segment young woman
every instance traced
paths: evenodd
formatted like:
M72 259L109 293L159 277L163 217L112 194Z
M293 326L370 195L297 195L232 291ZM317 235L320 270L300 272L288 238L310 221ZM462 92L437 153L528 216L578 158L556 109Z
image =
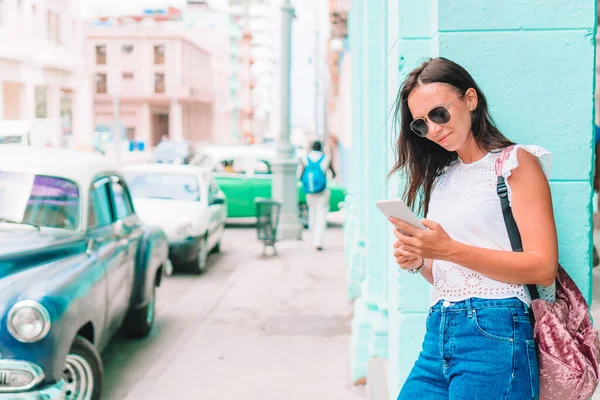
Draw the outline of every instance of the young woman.
M418 230L398 219L389 220L400 229L395 229L394 255L401 269L420 274L433 285L431 305L426 324L426 334L421 352L398 397L402 400L483 399L537 399L539 390L537 358L528 311L529 297L525 284L548 286L539 292L543 298L552 298L558 260L557 236L548 181L550 154L540 147L515 145L498 130L490 116L486 99L469 73L458 64L443 58L435 58L424 63L410 73L399 92L396 107L396 118L401 117L400 135L397 145L397 162L392 172L403 170L409 178L405 198L409 206L424 212L427 218L422 221L428 230ZM522 237L523 253L513 252L505 226L497 190L496 160L502 156L500 171L508 183L511 207Z

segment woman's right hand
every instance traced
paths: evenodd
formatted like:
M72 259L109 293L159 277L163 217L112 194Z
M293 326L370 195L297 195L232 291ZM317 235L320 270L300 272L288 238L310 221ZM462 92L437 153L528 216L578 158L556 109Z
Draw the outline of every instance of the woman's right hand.
M421 258L408 257L403 254L404 253L403 248L403 244L398 240L393 244L394 252L394 256L398 264L402 269L406 270L415 269L421 266L422 262Z

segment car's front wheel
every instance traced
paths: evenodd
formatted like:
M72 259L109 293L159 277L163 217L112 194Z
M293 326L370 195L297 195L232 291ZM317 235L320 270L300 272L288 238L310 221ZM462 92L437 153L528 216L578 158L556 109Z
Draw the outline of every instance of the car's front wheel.
M63 373L63 378L65 382L65 400L98 400L101 398L103 374L103 368L101 359L98 353L92 344L83 337L77 336L73 342L72 346L66 358Z

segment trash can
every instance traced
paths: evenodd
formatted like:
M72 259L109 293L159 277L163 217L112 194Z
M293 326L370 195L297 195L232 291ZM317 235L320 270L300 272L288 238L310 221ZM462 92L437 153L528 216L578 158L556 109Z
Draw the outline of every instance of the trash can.
M255 198L257 221L256 225L257 229L258 239L264 243L263 254L265 256L267 247L272 247L275 255L277 254L275 246L277 238L277 232L281 203L278 202L271 199L263 198Z

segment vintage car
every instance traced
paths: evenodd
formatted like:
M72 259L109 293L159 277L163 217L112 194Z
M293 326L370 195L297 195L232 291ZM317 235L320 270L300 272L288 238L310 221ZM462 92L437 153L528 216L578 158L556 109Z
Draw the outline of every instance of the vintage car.
M271 162L276 158L275 148L270 146L216 146L197 150L195 157L191 160L191 164L211 166L214 168L215 177L228 200L228 217L232 218L245 217L256 217L255 198L271 198L272 176ZM335 181L328 179L328 187L331 193L330 200L330 212L339 211L343 204L347 191ZM306 197L300 181L298 183L299 213L305 227L308 223L308 210L306 202ZM299 156L295 157L299 163Z
M143 225L137 217L123 176L103 156L60 149L48 149L5 145L0 148L0 399L100 399L104 369L99 354L121 326L127 335L141 338L149 333L155 320L156 288L170 269L166 236L161 229Z
M127 166L124 171L134 202L136 212L144 222L163 228L169 240L169 257L177 269L185 268L199 274L206 270L209 252L219 252L227 217L227 204L225 196L209 170L194 166L166 164L139 164Z

